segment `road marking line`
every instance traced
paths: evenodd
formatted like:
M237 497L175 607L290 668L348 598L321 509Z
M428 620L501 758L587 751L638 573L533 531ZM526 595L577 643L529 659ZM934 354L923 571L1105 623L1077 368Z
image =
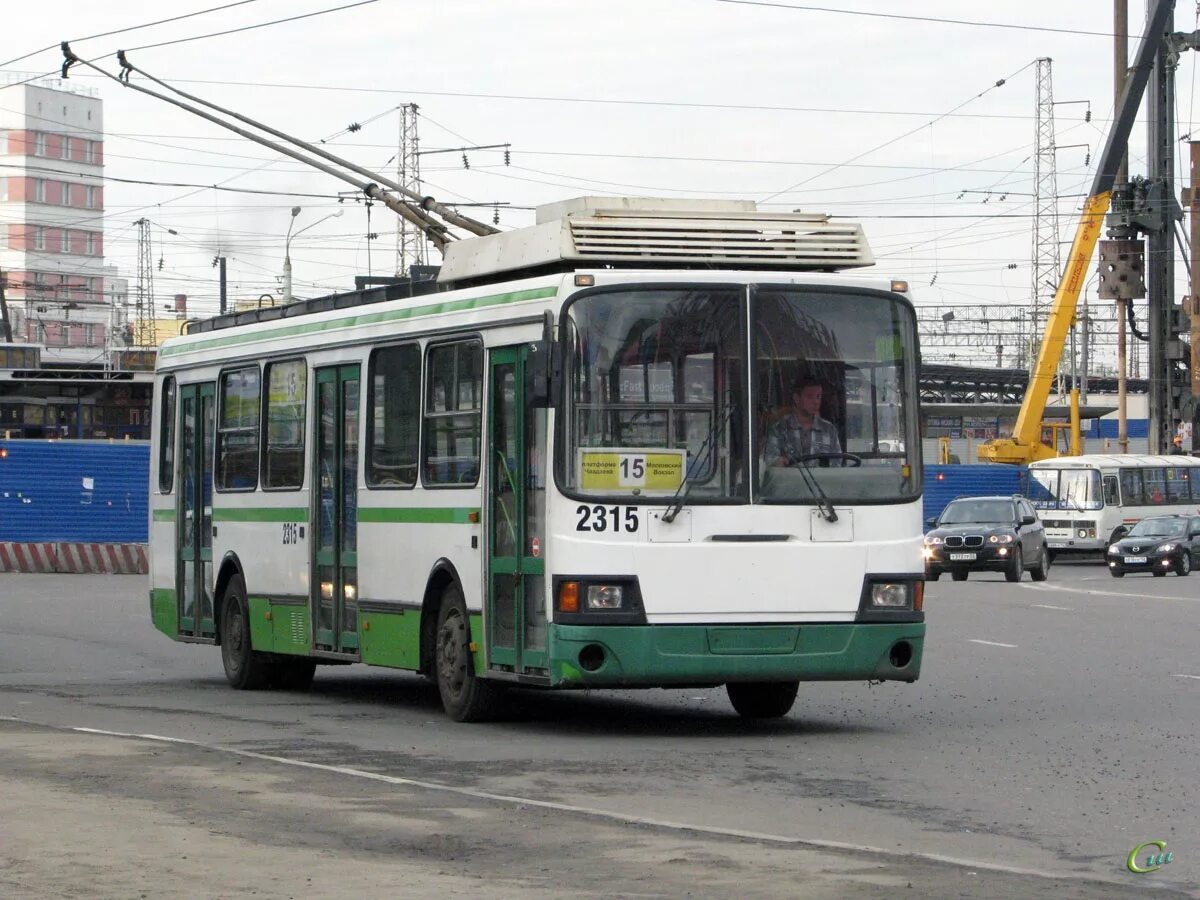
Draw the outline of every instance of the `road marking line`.
M1088 589L1064 587L1048 587L1030 584L1019 584L1018 586L1027 590L1052 593L1059 592L1068 592L1088 595L1109 596L1135 600L1140 599L1166 600L1171 601L1200 602L1200 599L1191 597L1177 597L1149 594L1136 594Z
M1067 611L1071 611L1071 608L1046 604L1032 604L1032 607L1037 608L1049 609L1056 610Z
M1200 675L1183 674L1182 673L1176 674L1172 677L1176 677L1189 679L1200 680Z
M1017 648L1017 645L976 639L967 639L971 642L991 646L1014 649Z
M898 859L919 859L969 868L1050 879L1067 879L1127 885L1127 881L1110 879L1088 872L1049 871L967 859L943 854L914 851L902 851L868 845L814 838L808 838L662 820L598 808L492 793L476 789L387 775L349 767L324 764L260 753L186 739L149 734L128 733L83 727L58 726L10 716L0 716L0 720L58 731L68 731L119 738L169 743L261 761L359 778L394 785L420 788L501 803L536 807L613 821L659 828L672 831L729 837L787 845L870 853Z

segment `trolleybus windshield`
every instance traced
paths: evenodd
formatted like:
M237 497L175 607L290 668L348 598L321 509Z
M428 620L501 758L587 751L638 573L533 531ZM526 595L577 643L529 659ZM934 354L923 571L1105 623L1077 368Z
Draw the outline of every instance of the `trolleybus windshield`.
M593 290L579 294L566 308L565 323L569 354L569 375L559 475L565 490L574 495L670 500L687 480L687 503L819 503L814 483L834 502L900 502L920 496L920 467L911 463L908 448L916 448L915 339L911 309L894 295L872 291L791 286L698 285Z

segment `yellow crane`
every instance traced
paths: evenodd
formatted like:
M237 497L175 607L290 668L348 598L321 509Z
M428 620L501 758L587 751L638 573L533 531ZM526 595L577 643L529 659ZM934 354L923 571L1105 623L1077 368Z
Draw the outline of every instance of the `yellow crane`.
M1099 161L1096 173L1079 221L1069 256L1050 311L1039 352L1011 437L994 439L979 446L977 454L981 461L1020 464L1058 456L1056 447L1042 442L1043 418L1065 342L1074 322L1078 299L1086 279L1087 269L1107 213L1117 172L1158 51L1165 37L1165 29L1175 0L1156 0L1116 110L1116 114ZM1078 390L1071 390L1071 453L1078 454L1080 446Z

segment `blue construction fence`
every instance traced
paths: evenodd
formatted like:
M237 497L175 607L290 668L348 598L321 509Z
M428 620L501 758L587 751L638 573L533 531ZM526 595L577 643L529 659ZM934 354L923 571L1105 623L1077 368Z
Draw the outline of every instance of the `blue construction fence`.
M0 442L0 542L76 541L104 543L147 542L149 447L147 442L91 442L19 440ZM1023 493L1027 473L1024 467L990 464L927 465L925 466L924 518L937 517L948 502L959 496Z
M105 543L145 543L148 538L148 496L149 442L141 441L126 442L13 440L0 442L0 542L22 542L71 541Z
M1023 494L1028 476L1027 469L1023 466L996 464L955 464L951 465L926 465L924 489L924 520L937 517L948 503L959 496L977 496Z

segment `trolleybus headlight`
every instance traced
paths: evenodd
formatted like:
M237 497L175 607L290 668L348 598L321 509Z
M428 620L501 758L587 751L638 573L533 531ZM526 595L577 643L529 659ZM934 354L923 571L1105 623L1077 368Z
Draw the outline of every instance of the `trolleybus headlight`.
M586 605L588 609L620 609L623 604L623 588L619 585L592 584L587 586Z
M876 583L871 586L870 602L873 607L894 608L906 608L910 605L911 589L910 583Z

